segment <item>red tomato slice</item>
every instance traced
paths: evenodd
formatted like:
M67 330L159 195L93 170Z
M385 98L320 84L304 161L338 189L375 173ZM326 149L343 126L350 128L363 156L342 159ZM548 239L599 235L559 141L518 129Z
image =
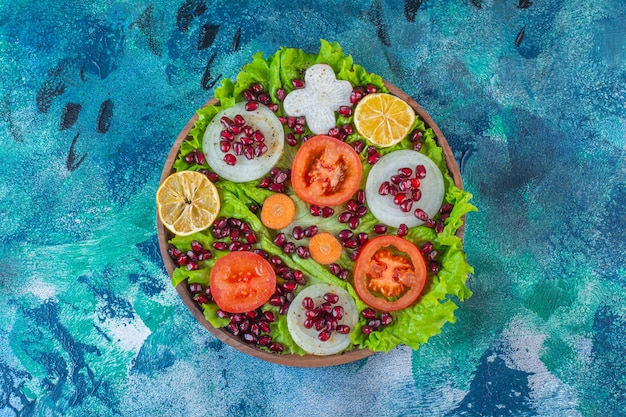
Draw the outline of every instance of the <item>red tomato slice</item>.
M362 174L362 164L359 156L350 145L329 136L319 135L307 140L297 152L292 165L291 180L294 191L301 199L313 205L326 206L334 206L347 202L358 189Z
M216 303L221 310L231 313L241 313L251 311L266 303L275 291L276 277L273 269L269 262L259 255L252 252L243 251L229 253L216 261L214 266L210 273L210 287L211 293Z
M409 306L415 302L423 290L427 276L427 269L423 258L418 248L406 239L391 235L385 235L370 240L362 249L356 262L354 276L354 287L360 299L371 307L383 311L393 311L400 310Z

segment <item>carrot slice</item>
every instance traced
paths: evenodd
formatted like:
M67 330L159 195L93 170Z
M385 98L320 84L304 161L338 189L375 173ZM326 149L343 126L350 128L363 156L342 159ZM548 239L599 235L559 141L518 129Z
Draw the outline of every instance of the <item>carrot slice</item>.
M263 224L267 227L275 230L287 227L292 221L295 216L296 209L295 204L291 198L285 194L276 193L266 198L263 204L260 217Z
M310 240L309 245L309 251L313 259L317 262L323 265L327 265L337 261L340 257L342 252L342 246L338 239L331 234L326 232L315 234Z

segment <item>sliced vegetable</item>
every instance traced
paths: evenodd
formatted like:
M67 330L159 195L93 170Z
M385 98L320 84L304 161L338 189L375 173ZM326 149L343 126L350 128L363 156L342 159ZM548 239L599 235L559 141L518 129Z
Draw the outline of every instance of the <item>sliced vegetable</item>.
M411 150L399 150L385 155L373 166L368 175L366 186L366 193L370 210L379 221L396 228L403 224L410 228L420 225L436 214L441 206L444 196L444 180L441 172L431 159L419 152ZM385 187L395 187L395 191L386 190Z
M310 354L321 355L331 355L342 351L350 345L350 333L358 322L358 313L355 301L348 292L337 286L329 284L315 284L307 287L300 292L292 302L287 314L288 329L295 343ZM335 315L340 318L330 325L327 319L322 329L316 320L325 311L330 311L331 318L333 314L331 309L336 309L339 313ZM314 313L307 313L311 311L317 311Z
M220 177L235 182L244 182L258 179L265 175L274 166L281 156L284 146L284 130L278 118L270 109L263 105L259 105L253 110L247 110L245 102L241 102L218 113L208 124L203 139L203 151L210 166Z
M292 221L295 215L296 211L295 203L293 201L287 194L277 193L266 198L263 204L260 217L263 224L268 228L277 230L287 227Z
M307 69L305 73L305 83L303 88L297 89L288 94L283 103L285 112L291 116L304 116L310 130L316 134L325 134L336 125L335 112L342 106L350 106L350 96L353 88L350 82L337 79L332 67L326 64L315 64Z
M323 265L327 265L337 261L341 256L343 248L338 239L328 232L322 232L314 235L309 242L309 251L313 259L317 262Z
M364 96L358 103L354 112L354 120L355 126L359 133L371 142L381 147L389 147L394 145L403 139L409 132L415 120L416 115L412 107L407 103L401 99L393 95L386 93L375 93Z
M359 156L351 146L334 138L324 135L319 135L311 138L302 145L296 154L292 165L291 180L294 191L301 199L311 204L321 206L334 206L347 202L358 189L362 174L362 164Z
M218 259L210 273L210 289L215 302L222 311L232 313L242 313L254 310L267 302L275 290L276 278L273 268L263 257L252 252L242 251L238 252L232 252Z
M393 311L400 310L409 306L415 302L423 290L427 276L426 264L418 248L407 240L397 236L385 235L370 240L362 249L356 263L354 273L354 287L360 299L371 307L383 311Z

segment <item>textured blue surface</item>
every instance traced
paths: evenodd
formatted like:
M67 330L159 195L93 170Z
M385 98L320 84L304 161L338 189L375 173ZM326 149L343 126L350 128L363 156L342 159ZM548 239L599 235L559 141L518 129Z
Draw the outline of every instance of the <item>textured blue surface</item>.
M492 0L241 2L199 0L67 2L0 1L0 326L0 415L127 416L164 415L258 416L273 415L619 416L626 415L626 132L626 5L623 0L599 0L592 2ZM283 45L317 52L320 38L338 42L355 61L407 91L434 117L456 153L465 185L481 211L468 215L465 251L476 272L467 282L475 295L457 310L458 321L417 351L402 348L351 364L321 369L287 368L255 360L219 342L192 318L171 286L160 259L156 237L154 197L167 152L191 114L211 97L213 87L222 77L232 77L259 50L269 55Z

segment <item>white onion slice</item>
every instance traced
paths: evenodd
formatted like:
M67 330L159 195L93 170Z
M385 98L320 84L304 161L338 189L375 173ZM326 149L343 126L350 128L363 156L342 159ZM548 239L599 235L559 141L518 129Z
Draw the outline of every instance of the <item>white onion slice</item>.
M326 341L322 341L318 339L319 332L314 328L309 329L305 328L303 324L306 318L306 310L302 304L302 300L306 297L312 298L316 307L324 302L323 296L327 293L331 293L336 294L339 298L339 302L333 305L344 307L343 317L338 323L349 326L353 331L358 321L358 311L354 300L348 292L337 286L329 284L314 284L303 289L295 298L291 304L287 314L287 322L289 331L295 343L308 353L316 355L330 355L338 353L347 348L350 344L350 334L341 334L333 331L331 337Z
M406 224L409 228L421 225L423 221L414 216L414 211L418 208L424 210L431 218L438 212L443 200L445 191L443 177L440 170L431 159L419 152L411 150L399 150L383 156L373 167L369 173L366 183L366 192L368 205L373 215L380 221L392 227L398 227L402 224ZM422 164L426 169L426 177L420 180L421 199L413 203L412 208L409 212L402 212L398 206L394 204L393 197L389 195L382 196L378 193L380 185L385 181L389 181L390 177L398 173L398 169L407 167L415 171L415 166Z
M270 109L260 104L256 110L251 111L245 110L245 102L239 102L234 106L221 111L208 123L203 139L203 151L211 168L221 177L234 182L244 182L258 179L264 176L278 161L282 153L284 145L284 129L278 118ZM269 149L262 155L249 160L244 155L236 156L237 160L236 165L229 165L224 160L225 153L220 150L220 133L224 128L220 121L224 115L233 120L237 114L241 114L249 125L255 130L259 130L265 137L265 143Z

